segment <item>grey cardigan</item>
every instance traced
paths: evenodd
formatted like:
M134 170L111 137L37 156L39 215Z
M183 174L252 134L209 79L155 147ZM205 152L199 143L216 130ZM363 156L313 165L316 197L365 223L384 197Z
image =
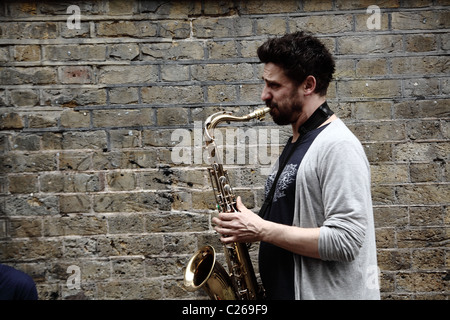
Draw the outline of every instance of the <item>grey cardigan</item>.
M295 299L380 299L373 214L371 196L370 167L362 146L359 141L341 120L337 119L332 122L317 136L304 157L297 172L295 206L293 225L306 228L320 227L319 244L319 254L322 259L315 259L294 254Z

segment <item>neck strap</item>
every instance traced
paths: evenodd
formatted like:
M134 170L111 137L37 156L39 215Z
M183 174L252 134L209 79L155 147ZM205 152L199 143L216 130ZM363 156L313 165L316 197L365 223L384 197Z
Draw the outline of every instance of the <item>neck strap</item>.
M332 116L334 113L328 106L326 100L322 105L318 107L315 111L306 121L306 122L301 125L298 131L302 137L304 135L308 132L317 128Z

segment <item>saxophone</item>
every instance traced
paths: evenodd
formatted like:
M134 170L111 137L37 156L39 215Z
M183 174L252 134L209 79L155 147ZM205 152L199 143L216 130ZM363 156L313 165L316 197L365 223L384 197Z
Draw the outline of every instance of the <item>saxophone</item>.
M216 259L216 253L213 247L208 245L201 248L192 256L186 267L184 278L185 288L189 291L195 291L202 287L212 300L255 300L264 298L264 289L258 285L246 243L235 242L230 244L224 244L224 251L228 267L229 274ZM205 145L209 153L211 166L208 170L217 205L218 212L239 212L236 208L236 197L231 187L227 172L223 167L218 157L214 136L214 130L220 122L241 121L248 121L255 118L262 120L270 108L266 107L255 110L247 115L239 117L233 116L227 112L221 112L213 114L206 119L204 130Z

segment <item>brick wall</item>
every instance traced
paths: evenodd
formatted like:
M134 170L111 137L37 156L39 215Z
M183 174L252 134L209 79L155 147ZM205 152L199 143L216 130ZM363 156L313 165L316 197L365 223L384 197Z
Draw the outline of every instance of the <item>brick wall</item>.
M450 3L445 0L406 1L402 0L370 1L334 0L312 1L217 1L132 1L34 2L8 1L0 3L0 166L0 261L25 271L35 278L41 299L165 299L204 298L202 292L188 293L182 287L184 265L199 245L212 244L222 251L210 221L214 206L197 133L202 120L217 110L246 114L260 104L261 68L254 50L268 37L303 29L317 34L337 58L337 71L329 92L329 104L362 141L372 166L373 195L382 296L386 299L448 299L449 183L449 13ZM235 188L250 208L258 209L262 202L263 169L272 163L250 154L251 146L274 155L285 140L290 128L278 128L268 121L260 124L231 124L225 135L253 130L260 143L250 133L244 145L245 160L239 164L233 156L228 165ZM377 5L382 11L368 11L370 5ZM183 156L185 161L173 161L176 155ZM226 154L235 154L234 146Z

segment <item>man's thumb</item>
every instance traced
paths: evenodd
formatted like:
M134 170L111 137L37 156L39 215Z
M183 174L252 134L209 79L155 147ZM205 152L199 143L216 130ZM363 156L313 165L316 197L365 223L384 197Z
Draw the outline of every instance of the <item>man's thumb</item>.
M239 209L244 208L245 208L244 203L243 205L242 200L240 196L238 196L236 200L236 206L239 211L242 211Z

